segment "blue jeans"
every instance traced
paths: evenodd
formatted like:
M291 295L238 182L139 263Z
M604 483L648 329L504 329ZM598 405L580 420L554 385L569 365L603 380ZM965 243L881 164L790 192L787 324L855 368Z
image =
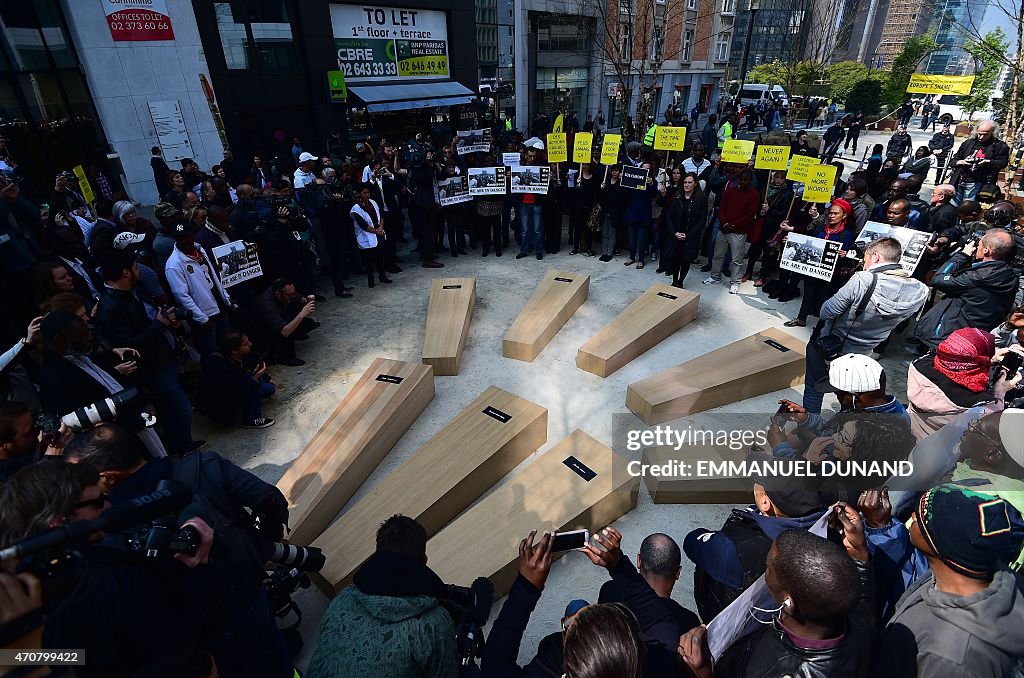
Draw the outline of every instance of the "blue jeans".
M626 224L629 235L629 243L630 253L629 258L643 263L646 255L649 227L649 223L641 222L627 222Z
M953 205L957 206L961 203L968 200L975 201L982 187L981 183L970 181L960 181L957 187L955 197L950 201Z
M276 392L276 388L274 384L266 381L261 381L251 395L249 399L243 406L242 412L244 421L249 422L258 419L262 417L262 401L271 396Z
M815 384L828 374L828 366L824 358L814 345L812 341L808 341L805 352L805 380L802 404L809 413L820 414L824 395L815 388Z
M177 379L177 366L175 362L170 362L164 365L158 365L144 375L143 382L156 393L158 401L158 418L165 441L172 454L184 454L191 450L192 442L192 405Z
M534 203L534 204L519 204L521 247L520 252L523 254L527 253L531 242L531 233L533 238L533 246L537 254L544 254L544 239L542 213L542 205Z

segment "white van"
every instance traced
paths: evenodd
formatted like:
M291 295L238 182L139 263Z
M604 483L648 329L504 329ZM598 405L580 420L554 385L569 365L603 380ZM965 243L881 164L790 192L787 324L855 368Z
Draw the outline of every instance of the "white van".
M938 118L941 125L947 122L954 124L965 121L969 112L963 109L960 105L960 96L952 94L944 94L934 98L933 103L938 103L939 107L939 114ZM974 120L985 119L991 117L991 107L987 107L986 111L976 111L974 114Z
M750 83L745 83L743 87L738 94L737 98L740 105L745 106L763 101L767 104L777 102L783 105L787 105L789 97L784 88L780 85L774 85Z

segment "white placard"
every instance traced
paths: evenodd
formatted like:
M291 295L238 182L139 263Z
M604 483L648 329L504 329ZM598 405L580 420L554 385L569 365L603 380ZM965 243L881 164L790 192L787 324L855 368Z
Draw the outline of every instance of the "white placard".
M547 195L548 191L550 168L546 166L521 166L508 169L511 176L511 193L526 193Z
M457 204L472 200L467 184L465 175L457 175L438 182L438 198L441 205L445 206Z
M175 99L167 101L150 101L148 105L156 132L161 150L165 161L175 161L195 157L188 135L186 127L179 104Z
M502 152L502 164L506 167L518 167L521 163L521 156L519 152Z
M506 174L507 168L503 167L486 167L484 168L469 168L469 192L473 195L504 195L506 192Z
M899 263L908 273L913 274L925 252L926 248L931 237L931 234L904 227L893 226L879 222L867 221L864 227L855 240L858 251L862 251L868 245L881 238L892 237L899 241L902 247L902 255Z
M217 270L223 286L227 288L262 275L262 269L258 257L255 244L242 241L234 241L212 249L212 254L217 264Z
M780 259L780 269L788 270L829 282L833 277L838 258L837 254L841 247L841 243L791 232L787 237Z

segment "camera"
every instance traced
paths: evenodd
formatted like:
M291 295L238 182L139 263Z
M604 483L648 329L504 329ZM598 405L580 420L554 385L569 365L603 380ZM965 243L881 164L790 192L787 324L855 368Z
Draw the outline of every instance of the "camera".
M166 305L161 307L161 312L166 318L172 311L174 314L177 321L192 321L194 318L194 312L191 310L172 305Z
M0 170L0 180L2 180L2 185L5 186L9 184L20 186L22 179L12 172Z
M266 558L270 562L291 567L304 571L318 572L324 567L326 560L320 549L313 547L304 547L276 542L271 545L272 549L270 554Z
M482 631L487 622L494 599L494 585L488 578L478 577L469 588L452 585L446 585L448 595L446 605L455 622L457 647L459 656L460 674L467 672L469 666L474 665L474 660L481 656L485 641Z
M102 423L109 423L118 419L119 411L123 416L130 408L128 404L139 396L139 390L133 387L121 391L101 400L77 409L70 413L63 415L60 419L71 431L78 432L98 425ZM149 415L139 412L146 426L151 426L156 420ZM48 417L44 423L52 431L54 421Z
M154 522L147 528L128 536L127 542L129 551L140 556L144 559L152 561L172 559L175 554L195 555L200 545L201 539L197 530L190 525L180 529L175 529L173 518L164 518Z

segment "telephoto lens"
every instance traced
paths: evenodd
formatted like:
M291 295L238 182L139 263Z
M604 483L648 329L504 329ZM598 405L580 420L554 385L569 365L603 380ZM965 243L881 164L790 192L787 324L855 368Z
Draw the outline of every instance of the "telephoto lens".
M277 542L273 544L273 551L267 559L271 562L292 567L309 572L318 572L324 567L326 560L320 548L304 547Z

